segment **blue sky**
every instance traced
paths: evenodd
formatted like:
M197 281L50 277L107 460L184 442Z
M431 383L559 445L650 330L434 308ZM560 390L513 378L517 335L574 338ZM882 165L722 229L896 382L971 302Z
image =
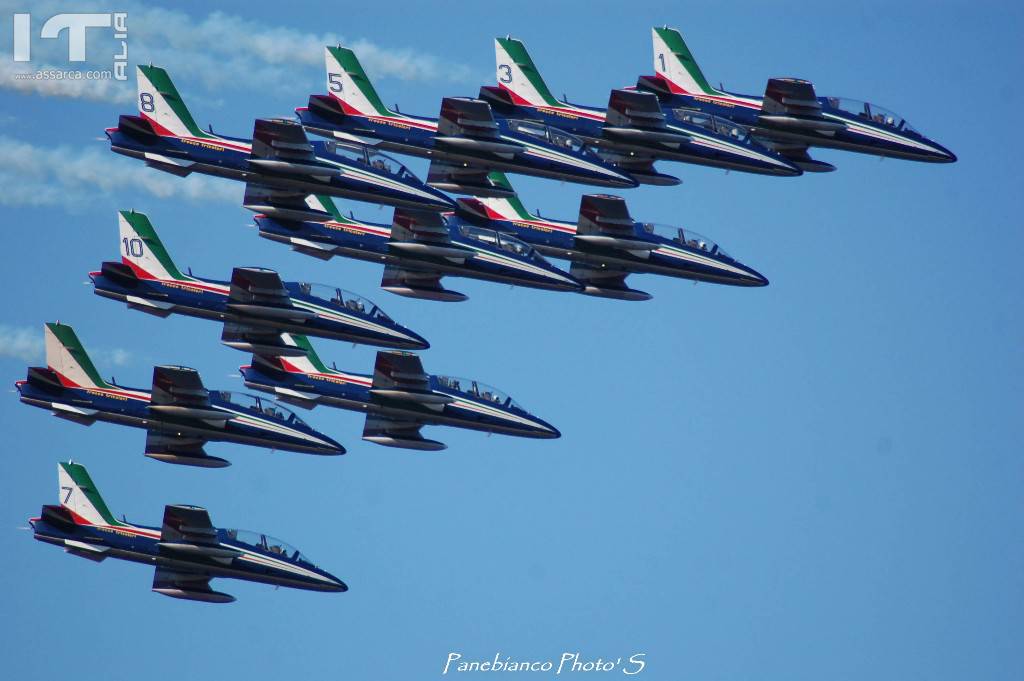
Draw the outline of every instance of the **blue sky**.
M10 679L52 679L71 671L82 678L204 678L213 676L438 679L447 654L541 660L578 650L586 660L646 653L648 679L1018 679L1024 676L1024 548L1021 543L1022 368L1020 143L1014 116L1024 103L1013 77L1022 70L1020 6L958 3L751 4L562 3L333 5L232 2L212 17L204 3L183 3L164 13L127 3L130 57L167 67L199 122L229 134L249 135L254 116L284 115L323 87L319 52L325 39L355 43L383 98L409 112L435 116L441 95L470 94L493 79L493 36L511 34L524 40L553 90L583 104L606 103L608 90L651 71L650 26L679 26L710 80L738 92L761 93L769 75L811 78L820 93L868 99L893 109L959 155L958 164L935 166L821 150L813 154L838 166L833 174L778 180L669 163L684 185L623 193L637 219L686 225L711 237L772 280L765 289L734 289L647 276L633 280L655 299L631 304L456 280L468 303L442 304L403 299L378 290L380 268L352 261L318 262L256 237L238 187L226 181L167 178L108 151L101 131L134 106L120 91L24 92L0 82L0 178L6 241L1 256L8 297L0 322L0 372L10 387L41 354L42 323L56 319L73 324L103 373L129 386L147 386L156 362L194 365L209 387L241 388L235 369L249 357L220 345L215 325L185 318L153 319L92 295L85 273L116 255L116 209L147 211L177 261L208 277L226 277L234 265L270 265L289 278L328 282L362 293L433 342L423 361L430 371L475 377L504 389L564 432L559 441L532 441L447 429L425 431L450 445L442 454L392 450L361 442L359 415L320 407L306 419L345 444L350 454L332 459L210 444L235 465L215 472L165 465L142 457L143 433L99 424L87 429L19 404L12 388L0 406L7 447L1 461L0 548L8 558L0 649ZM96 565L35 542L19 527L55 496L55 461L70 457L87 464L113 511L156 525L166 502L205 505L216 524L261 530L288 540L351 585L348 594L307 593L227 580L218 585L239 601L219 608L153 595L149 568L111 561ZM586 187L520 177L513 179L527 206L572 219ZM320 355L346 369L369 371L374 350L320 341ZM33 10L37 25L50 13L113 6L52 3ZM386 222L391 210L351 202L357 216ZM10 19L4 19L0 64L10 69ZM60 51L35 43L39 61L60 59ZM422 176L423 161L403 159Z

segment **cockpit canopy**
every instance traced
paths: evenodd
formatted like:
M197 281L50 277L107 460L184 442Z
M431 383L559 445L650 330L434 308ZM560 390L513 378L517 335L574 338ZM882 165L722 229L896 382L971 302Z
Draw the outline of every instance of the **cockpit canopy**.
M920 135L919 131L912 126L898 114L883 107L863 101L839 97L828 97L827 100L829 105L846 113L878 124L882 124L899 131L908 131Z
M694 231L678 227L654 223L642 223L641 227L646 233L656 235L670 240L678 244L692 249L696 249L717 257L733 260L734 259L716 243L708 238Z
M436 379L442 388L462 393L478 399L483 399L505 407L515 407L522 410L522 406L503 391L475 380L462 378L437 375Z
M333 304L355 312L367 314L376 319L387 321L392 320L376 304L364 297L350 291L324 284L312 282L299 282L299 288L303 294L328 300Z
M725 118L715 116L698 110L683 108L675 108L672 116L678 121L703 128L710 131L727 137L736 142L747 142L749 138L749 129Z
M289 409L270 399L247 393L228 391L210 391L211 396L243 408L256 410L265 415L283 420L290 424L305 425L305 422Z
M536 260L541 259L533 247L516 238L493 230L464 223L459 225L459 230L462 235L519 256Z
M416 180L416 176L405 166L391 157L363 146L343 144L333 141L326 142L329 152L368 167L372 169L394 175L404 180Z
M310 565L314 565L313 561L295 547L279 539L260 533L238 529L226 529L225 533L229 539L261 550L270 552L293 562L300 562Z
M509 127L515 132L544 140L555 146L577 152L581 151L584 145L581 139L560 129L552 127L540 122L514 119L508 121Z

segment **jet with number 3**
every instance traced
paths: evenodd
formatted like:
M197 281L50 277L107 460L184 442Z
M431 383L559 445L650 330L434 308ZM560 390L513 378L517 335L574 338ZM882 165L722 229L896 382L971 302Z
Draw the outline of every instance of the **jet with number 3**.
M705 125L705 121L683 120L666 115L657 97L650 93L627 89L612 89L607 109L579 105L557 100L550 91L522 42L510 37L495 40L497 87L485 86L480 89L480 98L488 102L498 118L529 119L575 134L593 145L606 160L613 160L619 167L648 166L656 160L676 161L772 176L797 176L802 174L800 169L777 153L752 139L744 127L733 125Z

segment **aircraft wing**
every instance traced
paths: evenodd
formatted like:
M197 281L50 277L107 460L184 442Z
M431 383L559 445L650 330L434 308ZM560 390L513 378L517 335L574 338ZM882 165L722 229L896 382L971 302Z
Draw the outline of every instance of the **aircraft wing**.
M307 195L303 192L280 189L250 182L246 184L243 202L244 208L271 218L287 222L299 222L303 221L320 222L329 221L332 217L330 213L313 208L307 203Z
M146 456L163 462L209 468L225 467L231 464L227 461L221 458L208 455L203 447L207 440L200 437L184 436L167 429L159 430L154 428L147 430L147 435L145 449ZM211 424L223 426L224 421L210 421Z
M362 438L367 441L387 446L415 449L425 451L436 451L447 448L443 443L423 437L420 431L422 424L416 421L395 419L378 416L367 415Z
M201 546L218 546L216 531L206 510L197 506L175 505L166 505L164 513L161 532L161 542L184 543L193 544Z
M644 240L636 234L636 228L625 201L619 197L600 194L582 196L575 240L582 245L600 248L626 250L640 256L657 248L656 242Z
M377 354L372 382L372 389L387 390L429 391L429 377L424 371L420 357L411 353L392 351L379 351Z
M285 119L257 119L255 123L249 165L257 170L276 174L310 176L324 180L342 173L337 168L325 165L317 159L313 146L309 141L302 126L297 122Z
M601 297L633 301L647 300L652 297L645 292L633 289L626 284L626 278L630 273L624 269L612 267L590 266L575 262L570 265L570 274L583 285L585 294Z
M225 603L235 601L234 597L224 593L215 591L210 588L211 575L198 570L194 571L174 570L162 567L156 567L154 575L152 590L163 595L183 599L219 603Z
M207 455L203 449L206 439L200 436L184 435L175 427L176 423L187 423L191 426L212 429L223 429L232 415L228 412L216 409L210 404L209 393L196 370L177 366L156 366L154 370L149 412L155 419L147 431L145 456L166 462L205 467L222 467L230 464L225 460Z
M821 112L821 105L818 100L812 82L790 78L773 78L768 81L758 122L770 127L810 129L829 134L846 127L843 124L825 119Z
M315 318L316 313L295 307L289 292L276 272L268 269L246 267L233 269L227 304L228 309L239 315L242 326L249 326L246 317L257 319L262 323L268 321L300 323Z
M657 96L652 93L634 90L611 90L604 129L604 135L623 142L659 143L674 147L687 142L691 137L678 129L669 130Z
M509 198L515 196L515 192L509 190L493 181L487 169L479 166L448 163L435 159L431 160L428 171L427 184L434 188L454 193L490 197Z

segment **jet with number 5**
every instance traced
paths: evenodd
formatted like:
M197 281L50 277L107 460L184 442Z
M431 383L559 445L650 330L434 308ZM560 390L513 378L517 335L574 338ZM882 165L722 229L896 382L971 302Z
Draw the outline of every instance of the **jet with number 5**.
M425 185L404 166L393 159L358 147L347 147L329 142L309 142L300 124L290 119L256 119L253 140L216 134L199 128L165 70L157 67L140 65L137 69L139 115L121 115L117 126L106 130L113 151L144 161L147 166L181 177L196 172L259 184L285 195L321 193L368 202L436 210L451 209L452 201L441 192Z
M303 282L284 282L274 270L251 267L235 267L229 281L206 279L183 273L174 263L146 215L132 211L119 211L121 261L105 261L99 270L90 273L96 295L125 302L128 307L160 317L176 313L223 322L222 342L230 347L250 352L257 350L264 340L284 332L294 332L332 339L400 349L425 349L430 346L421 336L396 323L376 305L360 296L335 287Z
M656 93L665 107L684 117L700 117L731 121L746 128L757 138L798 162L806 170L833 170L832 165L810 159L806 152L808 147L832 148L880 156L939 163L950 163L957 160L955 154L918 131L899 115L875 104L838 97L817 97L812 82L791 78L770 78L763 97L739 95L711 86L699 67L678 29L664 27L652 29L655 76L642 76L637 83L637 90Z
M29 520L36 540L61 547L69 554L97 562L112 558L155 566L152 590L156 593L175 598L213 603L227 603L235 600L233 596L209 588L212 578L231 578L314 591L343 592L349 589L345 583L314 564L307 556L285 542L263 534L243 530L215 528L206 509L188 505L166 505L161 527L144 526L116 519L107 506L85 467L69 461L58 465L59 504L43 506L39 516Z
M803 171L781 155L752 139L744 127L733 125L705 125L703 121L681 120L667 116L655 94L627 89L611 90L607 109L578 105L558 100L553 96L521 41L508 37L495 39L498 87L485 86L480 89L480 98L488 102L498 118L522 118L535 120L578 136L595 146L606 160L612 160L622 167L649 166L654 160L668 160L773 176L799 176Z
M15 383L22 403L52 411L55 416L84 425L102 421L144 429L147 433L145 455L164 462L202 467L222 467L230 465L227 460L209 455L203 450L207 441L223 441L319 455L345 454L345 449L329 437L313 429L292 412L270 400L240 393L206 390L196 369L177 366L154 366L151 390L127 388L102 378L71 327L57 322L44 325L47 367L29 367L26 379Z
M636 301L650 299L650 294L628 287L625 277L634 273L646 273L742 287L759 287L768 285L768 280L756 271L732 257L713 241L687 228L665 226L633 220L623 198L606 195L586 195L581 198L579 217L575 223L543 217L528 212L504 176L493 172L491 182L507 187L513 198L483 197L459 199L459 216L467 222L475 223L503 234L511 234L551 257L568 259L571 263L570 273L584 286L583 293L593 296Z
M637 168L627 171L603 160L573 135L535 123L505 118L495 119L488 103L468 98L447 97L442 100L440 119L407 115L385 107L352 50L340 46L325 48L328 95L311 95L307 106L295 110L304 127L311 132L347 143L354 143L431 159L428 183L433 187L466 194L492 195L499 190L486 184L488 171L498 170L599 186L623 188L636 187L639 181L676 185L679 179L661 175L652 169Z
M465 222L453 214L395 209L392 224L371 223L343 215L328 196L308 196L300 206L260 196L251 188L246 195L245 206L259 213L254 220L261 237L291 246L293 250L320 259L342 256L384 264L381 287L390 292L407 297L457 303L468 298L465 294L445 288L440 281L446 276L455 276L553 291L578 292L583 288L570 274L548 262L536 249L512 236ZM314 211L317 219L304 221L292 219L295 213ZM495 184L505 192L512 191L504 184Z
M393 351L378 351L373 375L350 373L325 365L305 337L282 334L280 351L254 355L251 365L240 367L246 386L273 394L280 400L311 409L319 404L366 413L363 440L386 446L432 451L445 449L444 443L422 437L420 427L427 425L443 425L523 437L549 439L561 437L556 428L527 411L507 394L474 380L426 374L418 355Z

